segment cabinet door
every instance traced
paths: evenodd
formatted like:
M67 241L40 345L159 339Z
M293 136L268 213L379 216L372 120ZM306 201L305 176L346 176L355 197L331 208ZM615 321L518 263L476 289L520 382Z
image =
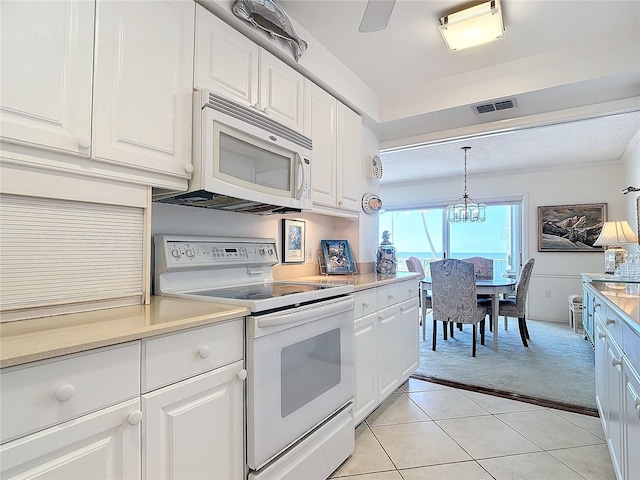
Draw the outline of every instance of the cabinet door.
M93 157L98 160L183 179L175 184L185 189L191 166L191 156L194 14L194 2L171 1L137 2L98 1L96 19L96 67L94 87L93 136ZM151 175L149 184L160 186L153 182Z
M362 120L360 116L338 101L337 106L337 206L343 209L355 211L360 211L361 193L361 186L364 176L364 171L362 162L361 139Z
M232 99L242 104L258 108L258 95L259 91L258 82L259 73L258 66L258 46L253 42L200 5L196 5L196 15L195 74L195 87L202 89L207 88L219 94Z
M607 336L607 370L605 375L607 388L606 395L606 406L607 428L606 435L608 444L617 478L622 478L622 426L621 422L622 408L622 397L624 390L624 385L622 369L622 353L614 342Z
M170 478L180 479L195 478L220 479L243 479L244 459L243 382L236 376L243 368L243 362L239 361L221 368L163 388L142 396L143 408L145 415L144 433L145 441L143 460L144 464L143 477L151 479Z
M401 320L399 307L397 305L378 311L378 374L379 400L382 401L388 396L400 385L399 376L398 346L401 326L400 323Z
M305 82L305 111L304 134L312 139L313 147L311 171L312 179L312 195L313 203L332 207L336 207L336 156L337 152L336 139L336 102L335 98L310 81Z
M623 421L624 425L624 434L623 445L625 446L626 466L626 474L623 478L632 479L636 479L640 478L640 455L637 454L640 443L640 377L636 371L629 365L625 363L624 368L625 396L624 400L625 408ZM633 454L634 450L637 453Z
M420 360L419 341L419 323L418 300L417 295L414 299L406 301L400 305L400 333L397 353L400 364L400 377L399 382L402 383L419 367Z
M607 388L606 382L607 362L608 361L606 331L603 325L600 321L595 321L595 376L596 402L604 432L608 431L607 430L606 406L607 402L606 396Z
M292 68L265 50L260 48L260 105L263 112L269 117L295 130L303 132L304 81L304 77Z
M140 399L136 399L75 419L5 444L0 447L1 478L76 479L100 478L105 479L133 479L140 478L141 467L140 454L141 449L140 408Z
M590 341L593 345L594 341L594 320L593 316L594 312L594 299L593 294L584 287L583 294L583 319L584 339Z
M377 360L378 349L377 348L378 341L377 314L374 313L355 320L354 330L355 340L355 370L356 382L355 405L355 419L356 425L363 420L374 410L378 403Z
M76 1L0 1L1 36L0 47L1 66L0 71L0 129L2 140L88 156L91 136L91 91L93 56L93 32L94 2Z

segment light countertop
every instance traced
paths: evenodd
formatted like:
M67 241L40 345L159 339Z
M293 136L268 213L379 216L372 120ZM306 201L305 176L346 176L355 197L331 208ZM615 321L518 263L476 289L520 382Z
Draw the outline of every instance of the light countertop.
M248 308L204 301L154 296L149 305L144 305L114 308L78 313L0 323L0 368L8 367L135 340L246 316L251 312ZM321 283L352 284L357 291L420 277L417 273L402 272L394 275L382 275L374 273L358 275L321 275L293 278L288 280Z
M248 308L202 301L195 301L166 297L152 297L149 305L112 308L87 312L0 323L0 367L7 367L35 361L158 335L246 316L249 312Z
M609 302L610 307L617 311L621 318L625 319L631 328L640 336L640 282L634 281L626 281L618 279L612 275L583 273L582 276L584 280L590 283L592 287L606 298Z

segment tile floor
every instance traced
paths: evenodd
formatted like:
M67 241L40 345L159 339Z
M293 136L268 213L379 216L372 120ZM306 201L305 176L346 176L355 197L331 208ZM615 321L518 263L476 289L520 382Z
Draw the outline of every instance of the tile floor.
M354 454L337 469L331 478L343 480L413 480L425 479L496 480L508 479L527 480L585 480L616 480L599 418L542 407L499 397L462 390L414 379L410 379L363 422L356 428L356 445Z

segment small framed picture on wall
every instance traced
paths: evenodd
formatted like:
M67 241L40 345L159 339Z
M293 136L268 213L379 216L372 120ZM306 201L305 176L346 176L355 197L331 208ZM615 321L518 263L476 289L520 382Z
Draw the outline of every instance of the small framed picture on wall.
M305 242L306 226L305 221L290 219L282 219L282 263L303 263L305 260Z

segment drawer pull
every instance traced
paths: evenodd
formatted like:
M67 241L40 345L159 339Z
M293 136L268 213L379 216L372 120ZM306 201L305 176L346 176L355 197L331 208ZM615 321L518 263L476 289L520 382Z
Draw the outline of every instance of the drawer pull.
M55 395L56 399L60 402L66 402L70 400L74 396L75 392L75 388L72 384L67 384L62 386L56 391Z
M409 293L412 294L414 293L414 289L412 287L410 290L409 288Z
M393 293L390 293L389 295L388 293L388 297L389 299L393 299L394 297Z
M369 306L369 302L368 301L364 301L363 303L363 307L367 308Z
M242 380L243 382L247 377L247 370L245 369L241 369L243 370L238 371L236 375L238 379Z
M638 419L640 420L640 404L636 409L636 414Z
M622 360L620 359L613 358L612 360L612 364L614 367L619 366L622 364Z
M203 346L199 348L197 352L199 357L203 359L206 359L210 354L210 348L207 346Z
M89 138L85 137L82 137L78 139L78 145L80 149L86 150L90 148L91 146L91 141Z
M594 309L602 306L602 304L597 302L594 302Z
M610 318L607 318L606 321L606 325L610 325L615 324L615 320Z
M606 337L606 334L601 332L598 333L598 338L601 339Z
M138 410L135 410L129 414L127 418L127 422L132 426L138 425L142 420L143 419L143 415L142 411Z
M400 306L400 311L403 312L404 312L405 307L404 304L401 308Z

